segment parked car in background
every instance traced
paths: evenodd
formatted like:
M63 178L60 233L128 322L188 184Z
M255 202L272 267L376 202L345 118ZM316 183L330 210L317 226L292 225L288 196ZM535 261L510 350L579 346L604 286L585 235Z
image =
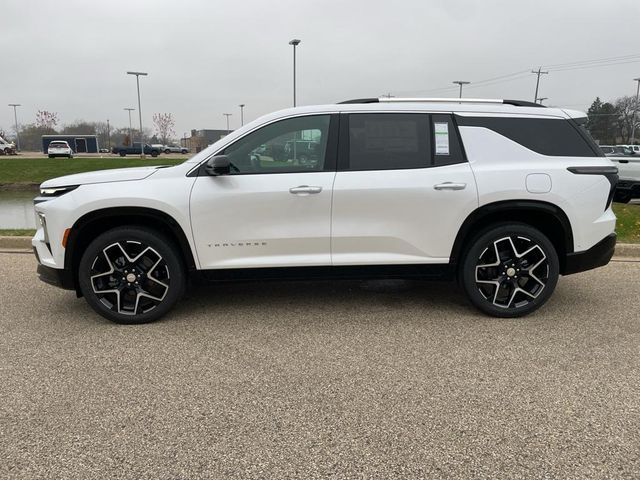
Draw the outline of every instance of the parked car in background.
M112 153L117 154L123 157L129 154L141 154L140 142L135 142L130 146L114 146L112 149ZM144 147L144 151L145 155L150 155L153 157L157 157L161 153L161 149L145 143Z
M73 158L73 151L67 142L62 140L56 140L50 142L48 146L47 153L49 158L62 157Z
M634 154L639 155L640 155L640 145L619 145L632 151Z
M606 156L625 156L634 155L637 153L627 145L600 145L600 148Z
M513 100L417 99L356 99L342 104L300 107L272 113L231 133L180 165L169 167L142 167L72 175L45 181L34 204L39 226L32 242L42 280L77 292L97 312L112 321L130 324L154 321L169 311L183 295L190 277L214 281L325 277L457 279L472 304L488 315L513 318L534 312L550 298L560 277L606 265L614 253L616 217L610 207L619 172L583 129L586 113ZM301 146L302 151L314 152L314 159L305 164L293 162L299 146L293 143L284 161L262 161L260 153L293 138L313 138L317 146ZM565 302L595 301L579 297L584 293L565 284L563 295Z
M4 138L0 137L0 155L16 155L16 148L14 143L6 141Z
M640 154L634 154L628 155L622 155L608 156L611 161L618 167L619 173L619 181L616 187L614 198L614 202L627 203L633 199L640 198Z
M164 152L165 154L176 153L188 154L188 149L184 147L173 144L171 145L165 145L164 148Z

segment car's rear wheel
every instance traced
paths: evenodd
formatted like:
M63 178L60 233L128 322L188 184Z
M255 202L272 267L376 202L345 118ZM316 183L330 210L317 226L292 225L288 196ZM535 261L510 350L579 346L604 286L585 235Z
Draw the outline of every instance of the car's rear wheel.
M122 151L120 151L119 154L121 157L125 157L126 156L126 152Z
M154 151L151 152L151 156L155 158L156 157L159 155L159 152L154 150Z
M87 248L82 256L78 271L78 282L82 293L91 307L102 316L114 322L124 324L140 324L157 320L169 311L182 296L184 292L186 280L185 268L176 248L171 241L158 232L142 227L120 227L108 231L98 236Z
M188 150L184 149L182 150L181 151L182 154L187 154L188 152Z
M470 301L484 313L498 317L518 317L531 313L543 305L553 293L559 277L559 260L554 246L542 232L528 225L516 223L497 224L483 231L473 239L461 266L461 283Z
M164 152L166 154L170 154L171 152L171 150L167 149L165 149Z

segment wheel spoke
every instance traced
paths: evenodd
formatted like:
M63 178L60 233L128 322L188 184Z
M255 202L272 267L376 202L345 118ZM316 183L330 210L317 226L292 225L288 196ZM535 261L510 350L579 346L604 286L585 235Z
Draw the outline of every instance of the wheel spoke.
M482 296L496 306L507 309L512 308L518 308L536 299L545 288L548 275L548 259L543 249L529 238L521 236L505 236L494 241L485 248L478 258L478 262L475 268L475 281L478 289Z
M96 257L91 265L90 282L94 293L100 302L112 311L125 315L136 315L148 312L159 305L164 299L169 291L170 285L169 269L163 257L152 247L143 245L136 241L124 241L113 243L105 247Z

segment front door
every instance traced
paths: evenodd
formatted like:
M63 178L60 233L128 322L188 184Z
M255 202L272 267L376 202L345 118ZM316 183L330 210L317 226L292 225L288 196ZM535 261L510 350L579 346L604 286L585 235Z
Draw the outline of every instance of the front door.
M231 162L231 172L227 175L198 177L192 190L190 206L193 233L199 262L202 269L304 266L331 265L330 248L331 202L337 151L337 116L325 115L310 115L280 120L253 131L235 142L217 155L227 155Z
M476 184L470 166L465 159L456 128L450 115L410 113L353 114L341 121L341 155L334 187L332 215L332 256L334 265L385 264L447 263L456 236L464 220L478 205Z

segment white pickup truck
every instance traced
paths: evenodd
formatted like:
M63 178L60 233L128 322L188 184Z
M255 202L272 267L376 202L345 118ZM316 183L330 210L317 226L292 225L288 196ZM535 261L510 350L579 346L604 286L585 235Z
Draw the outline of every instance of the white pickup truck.
M0 155L15 155L16 153L16 149L15 144L7 141L4 138L0 137Z
M640 154L610 157L608 158L618 167L619 173L619 179L614 196L614 201L622 203L628 203L631 199L640 198Z

